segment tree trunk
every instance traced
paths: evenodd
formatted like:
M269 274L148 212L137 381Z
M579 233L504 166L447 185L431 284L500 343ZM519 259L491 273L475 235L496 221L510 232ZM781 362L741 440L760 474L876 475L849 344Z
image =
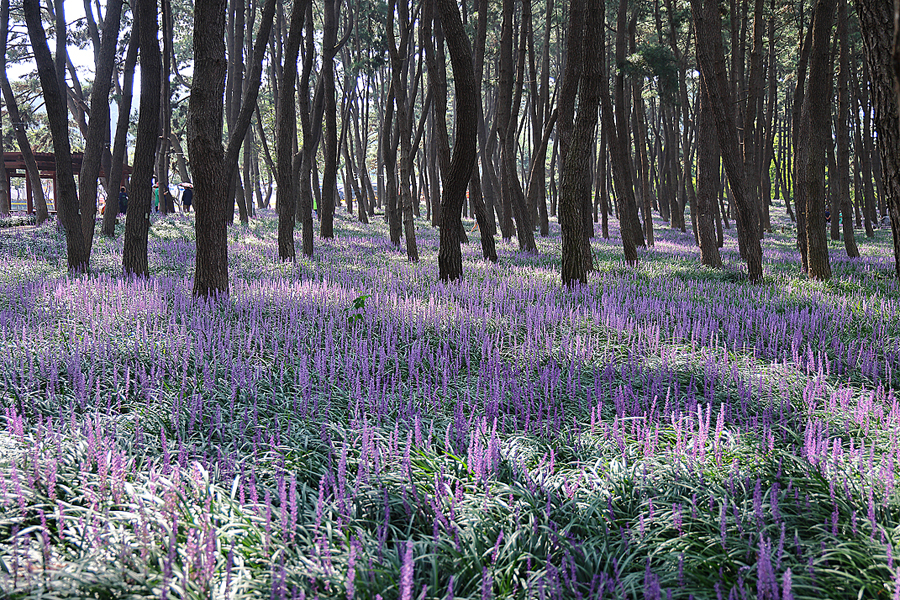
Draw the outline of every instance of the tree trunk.
M159 86L161 58L158 43L157 0L138 0L136 20L139 38L141 69L138 130L135 145L135 157L133 167L131 191L128 205L123 253L123 269L125 273L145 277L149 275L147 252L147 242L150 220L152 190L151 185L159 127L159 115L160 101ZM195 194L195 205L198 204Z
M654 247L654 238L649 171L650 166L646 144L648 133L644 114L642 93L643 77L638 76L632 85L634 108L636 161L639 167L638 172L638 181L640 185L641 207L643 219L643 231L647 246ZM684 220L682 215L680 220L682 225Z
M895 94L894 85L892 46L894 8L889 0L856 0L855 4L865 45L866 58L874 89L875 122L877 127L885 198L890 215L894 247L896 276L900 279L900 125L898 121L898 99Z
M385 166L385 184L378 191L384 196L385 215L388 222L390 239L392 244L399 248L400 244L401 226L398 203L398 187L396 169L397 147L395 140L397 136L397 128L394 117L394 93L393 84L389 89L383 123L382 144L383 162Z
M126 156L127 131L130 123L130 115L133 98L133 89L134 75L139 43L139 32L137 26L137 19L134 19L123 71L123 78L121 98L118 108L118 113L115 136L113 145L111 170L109 175L108 198L114 198L117 190L121 187L124 160ZM114 237L118 207L111 211L109 204L103 218L102 234L108 237Z
M410 177L412 156L411 147L410 114L408 98L408 67L405 66L409 51L412 25L409 21L407 0L390 0L388 8L388 19L387 28L388 47L391 59L391 75L396 107L396 124L400 151L398 193L408 260L415 263L419 259L415 233L410 185ZM400 43L396 45L394 30L394 20L395 6L399 17ZM393 163L386 166L393 169Z
M860 256L856 243L853 226L853 217L850 200L850 150L849 127L850 98L848 86L849 82L849 46L847 20L848 19L847 0L839 0L837 23L837 33L840 43L838 86L838 115L836 143L837 147L837 173L838 181L837 192L840 198L841 217L843 224L843 233L845 249L849 258Z
M812 27L807 30L804 40L801 32L802 43L798 63L796 79L796 87L794 92L791 123L792 127L792 138L794 187L794 201L796 209L797 241L801 256L801 267L803 272L808 272L808 251L806 233L807 216L806 211L806 188L798 184L801 178L799 166L800 132L802 128L802 121L801 114L805 96L806 76L812 37Z
M698 235L701 252L701 263L714 268L722 268L722 262L717 243L715 216L716 198L719 181L719 158L715 119L703 80L701 77L700 88L699 127L697 189Z
M439 276L442 281L452 281L462 277L462 263L459 236L460 213L465 199L465 190L470 180L476 157L478 88L475 76L470 43L462 23L455 0L436 0L445 32L454 74L456 97L456 137L448 175L445 179L441 199L440 245L438 254Z
M82 234L77 193L71 159L71 152L68 135L67 106L65 96L64 65L66 35L57 35L56 60L51 56L43 26L38 0L23 0L23 9L40 81L57 164L56 171L58 184L55 204L66 234L68 269L74 272L87 272L89 268L90 248L86 243ZM66 31L62 0L56 0L56 32Z
M194 188L196 247L195 278L193 292L195 296L208 297L228 294L228 265L226 224L233 215L228 213L234 198L228 196L229 183L235 175L238 155L255 110L262 74L262 63L274 17L276 0L266 0L254 48L247 85L226 148L222 148L223 105L226 62L224 48L225 0L200 0L195 4L193 45L196 71L210 76L194 79L189 100L188 148L194 177Z
M612 154L612 159L616 192L619 208L618 212L626 264L633 265L637 262L636 248L646 246L638 214L634 191L631 160L629 149L629 131L625 100L624 74L620 71L616 73L615 86L615 124L613 124L613 109L608 98L604 83L609 80L604 74L601 92L602 114ZM624 63L627 24L627 0L620 0L616 34L616 65Z
M91 247L95 229L97 205L97 191L103 151L109 140L109 94L112 82L122 5L122 0L110 0L106 6L106 13L103 20L102 39L98 49L96 64L96 75L91 94L91 107L90 118L78 185L78 194L80 199L82 235L86 246ZM109 189L107 209L113 213L117 212L117 187Z
M761 149L758 144L757 129L763 125L757 120L758 112L758 104L763 95L764 81L762 63L762 52L764 23L763 16L763 0L754 0L753 37L750 56L750 71L747 83L746 103L743 107L742 145L744 150L743 159L747 199L753 206L757 222L755 233L758 237L762 229L762 199L760 195L760 175L757 157Z
M806 230L809 276L814 279L827 280L831 278L831 272L826 235L826 226L824 214L825 202L825 146L830 143L830 96L828 70L831 66L830 51L831 30L834 20L836 0L817 0L813 18L809 65L809 82L801 114L801 129L798 147L799 180L797 185L804 187L806 203Z
M49 213L41 184L38 168L25 129L24 123L18 109L18 105L7 76L6 67L6 56L9 22L9 0L1 0L0 5L0 57L0 85L17 143L25 163L26 175L30 181L36 215L36 222L39 226L49 218Z
M292 9L287 39L283 49L284 63L282 67L283 74L276 106L276 166L278 218L278 246L279 258L284 261L295 260L294 234L296 183L293 179L293 149L296 143L296 125L295 84L297 73L297 64L307 2L295 0Z
M214 297L228 294L228 265L227 260L226 211L231 199L227 199L228 182L225 178L224 155L222 140L226 62L224 43L226 0L196 0L194 8L194 27L193 48L196 73L203 73L202 77L194 76L190 92L188 112L189 125L187 142L194 187L196 247L195 274L193 294L199 297ZM151 41L157 39L154 26ZM144 71L142 67L142 106ZM144 47L143 41L148 38L142 36L142 55Z
M334 238L333 222L335 206L335 196L338 153L337 111L334 66L334 56L338 50L337 35L339 5L337 0L325 0L324 4L322 77L324 85L324 118L325 122L324 143L324 167L322 185L322 200L320 208L320 236L326 239Z
M710 106L714 113L720 149L735 203L739 238L743 238L749 279L754 282L762 280L762 255L758 231L759 222L754 203L747 196L733 112L729 110L732 102L725 76L724 53L722 46L719 9L715 0L691 0L692 12L697 34L697 50L701 76L705 83Z
M569 19L566 38L565 55L565 67L562 77L562 82L559 88L557 131L559 147L560 167L564 166L574 130L576 101L582 72L584 55L582 51L582 44L586 19L585 0L570 0L569 9Z
M305 256L312 257L314 249L313 190L311 186L311 177L321 130L320 126L324 102L321 91L321 78L317 84L311 108L309 100L309 84L315 53L315 34L311 2L307 3L305 49L303 60L303 71L300 82L298 103L303 131L303 145L300 158L293 161L296 174L295 179L298 183L300 200L297 217L302 225L302 251ZM314 128L313 123L317 124Z
M857 193L857 201L860 205L867 239L874 237L874 231L873 224L876 219L875 210L871 163L872 156L868 151L868 146L863 140L862 130L864 129L864 122L869 119L869 111L864 107L863 98L865 91L859 84L856 69L850 70L851 84L855 97L850 111L855 115L854 138L854 154L859 164L858 175L861 180L862 191ZM864 120L858 116L861 109L865 114ZM853 64L858 64L859 60L854 60ZM857 107L857 100L861 104Z
M589 256L585 256L584 245L584 231L582 225L583 197L590 194L589 164L594 151L594 133L596 128L603 70L599 60L594 59L603 52L604 18L603 4L598 0L588 0L585 15L583 42L580 46L581 56L577 59L582 64L579 91L579 108L568 153L566 155L559 202L560 222L562 233L562 263L561 268L562 282L568 286L587 282L587 272L590 268ZM571 54L567 60L576 60Z
M600 147L597 162L597 185L595 195L599 197L600 203L601 234L604 239L609 239L608 219L609 217L609 189L607 184L608 174L607 166L608 154L607 150L608 146L605 129L601 124L600 131ZM606 83L601 81L601 86L605 87ZM605 61L605 57L597 60Z
M497 132L500 140L501 190L505 213L511 212L515 216L516 230L520 250L528 252L537 252L533 231L525 204L525 199L517 173L516 158L516 128L518 108L514 99L520 97L513 61L514 0L503 0L502 9L503 16L500 45L500 63L498 83L497 116ZM524 52L519 51L520 56L518 72L523 75L524 68Z

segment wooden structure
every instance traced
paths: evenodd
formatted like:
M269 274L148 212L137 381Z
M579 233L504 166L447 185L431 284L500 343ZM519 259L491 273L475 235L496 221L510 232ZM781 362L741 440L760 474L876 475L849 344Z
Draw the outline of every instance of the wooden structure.
M34 214L34 207L32 183L27 174L24 158L22 152L4 152L3 159L4 174L7 185L7 190L12 191L12 178L21 177L25 179L26 196L25 213ZM56 158L54 153L40 153L33 153L41 180L52 180L53 192L52 198L47 198L49 212L55 212L55 203L57 196ZM83 153L72 153L72 167L77 177L81 169L83 157ZM123 165L123 180L133 172L128 165ZM10 197L10 206L13 211L14 200ZM100 177L106 177L101 167Z

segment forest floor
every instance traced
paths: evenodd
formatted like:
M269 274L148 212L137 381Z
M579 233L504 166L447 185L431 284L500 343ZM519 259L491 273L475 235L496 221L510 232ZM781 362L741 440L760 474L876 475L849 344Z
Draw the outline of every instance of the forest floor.
M900 442L900 290L893 274L890 230L859 240L863 258L847 259L840 242L830 242L834 279L814 282L801 275L790 226L782 215L763 243L765 279L756 286L744 280L732 229L725 232L724 270L702 268L691 236L656 222L656 247L641 250L639 267L625 267L615 225L610 240L593 240L595 268L587 284L572 291L560 285L558 225L533 254L519 252L515 242L498 242L499 265L482 261L476 232L464 248L464 279L451 285L437 282L437 231L418 219L419 264L391 245L380 217L364 227L339 210L335 240L316 239L315 256L289 264L278 263L275 214L265 211L248 226L229 227L230 297L201 302L191 297L194 256L193 216L153 217L149 246L150 279L121 277L122 239L96 238L90 276L66 275L65 243L52 222L30 231L0 230L0 596L12 598L361 598L372 599L535 598L897 598L900 575Z

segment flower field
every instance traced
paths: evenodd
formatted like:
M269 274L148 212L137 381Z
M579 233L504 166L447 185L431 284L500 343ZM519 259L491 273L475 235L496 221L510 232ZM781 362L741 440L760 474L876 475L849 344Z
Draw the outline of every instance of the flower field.
M181 215L154 220L149 247L151 280L120 277L122 240L95 240L91 276L66 276L64 241L53 225L0 231L0 598L530 599L609 598L685 599L896 598L900 592L900 304L888 229L860 242L863 259L846 259L841 242L832 242L833 282L813 282L800 275L791 229L763 240L765 283L753 286L742 280L733 230L726 231L725 271L703 269L691 236L657 225L657 247L641 251L639 268L625 268L617 240L593 240L596 272L574 292L559 285L559 229L539 241L539 255L518 254L515 242L498 242L499 266L481 261L477 233L463 250L465 278L452 285L437 282L437 232L419 222L420 264L390 245L384 223L363 226L338 214L336 240L316 240L316 256L293 265L277 262L275 214L265 213L248 227L230 227L231 295L212 303L191 298L194 257L193 221Z

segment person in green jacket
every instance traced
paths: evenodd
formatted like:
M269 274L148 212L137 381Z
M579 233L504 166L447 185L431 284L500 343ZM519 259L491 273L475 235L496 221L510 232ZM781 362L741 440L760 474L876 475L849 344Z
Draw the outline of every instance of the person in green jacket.
M157 183L154 183L152 187L153 191L153 197L152 210L157 213L159 209L159 187Z

